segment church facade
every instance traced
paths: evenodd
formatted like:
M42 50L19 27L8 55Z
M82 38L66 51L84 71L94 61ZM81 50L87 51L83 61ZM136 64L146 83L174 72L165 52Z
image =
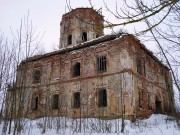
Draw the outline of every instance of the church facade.
M47 116L66 116L75 118L86 117L108 118L108 119L121 117L124 116L129 119L143 118L149 116L153 113L167 113L171 112L173 90L172 89L172 79L168 67L163 64L136 38L130 34L126 34L104 35L103 30L103 17L100 11L95 10L91 8L77 8L63 15L60 25L60 49L57 51L32 57L22 61L17 70L17 79L16 86L9 89L7 96L7 104L14 104L13 114L15 118L21 111L21 117L26 117L32 119Z

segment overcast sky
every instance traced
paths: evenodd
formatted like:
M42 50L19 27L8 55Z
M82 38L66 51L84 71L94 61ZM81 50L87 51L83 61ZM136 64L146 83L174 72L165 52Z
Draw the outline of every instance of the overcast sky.
M32 19L33 25L33 27L37 30L37 34L39 31L41 34L45 33L42 41L46 51L52 51L54 47L58 45L59 44L60 28L60 22L62 15L68 11L66 0L0 0L0 32L9 37L11 36L11 32L10 27L14 33L19 28L21 19L25 16L27 16L29 10L29 17L31 21ZM109 12L107 12L104 6L103 1L104 0L91 0L93 5L95 9L98 9L102 7L103 11L103 16L104 14L106 21L107 19L114 22L119 21L111 16ZM90 7L88 0L71 0L71 4L72 8L83 7ZM110 9L115 9L115 4L116 0L105 0ZM133 26L129 27L130 26L126 27L123 28L127 29L127 31L131 33L134 27ZM105 30L106 35L109 31L110 30ZM119 6L121 6L121 3L118 3Z

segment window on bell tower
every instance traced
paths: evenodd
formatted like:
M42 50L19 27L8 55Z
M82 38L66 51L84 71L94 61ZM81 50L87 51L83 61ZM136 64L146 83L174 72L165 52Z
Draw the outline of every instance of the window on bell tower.
M72 44L72 35L69 35L67 40L67 44L70 45Z
M82 34L82 40L83 42L87 41L87 34L88 33L84 32Z

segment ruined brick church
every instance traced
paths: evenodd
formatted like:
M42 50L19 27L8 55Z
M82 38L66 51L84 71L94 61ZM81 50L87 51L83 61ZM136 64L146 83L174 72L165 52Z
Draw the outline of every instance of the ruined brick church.
M22 61L17 70L17 78L16 87L8 90L7 98L9 103L16 104L14 108L14 117L20 113L24 117L32 119L47 116L66 116L76 118L82 117L113 118L118 118L123 115L129 119L134 119L149 116L153 113L168 113L171 111L172 83L171 75L167 66L162 63L134 36L130 34L126 34L104 35L103 28L104 18L99 10L95 10L92 8L77 8L63 15L60 24L60 38L59 42L60 50L41 55L34 56ZM12 101L17 98L16 102ZM13 98L16 92L15 98Z

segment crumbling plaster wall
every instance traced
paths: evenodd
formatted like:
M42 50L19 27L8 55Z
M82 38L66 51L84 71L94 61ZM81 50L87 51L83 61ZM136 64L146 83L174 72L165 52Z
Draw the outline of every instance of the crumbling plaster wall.
M122 94L123 96L123 102L127 104L125 108L126 112L126 115L132 115L133 110L131 106L135 100L132 98L133 90L133 75L129 72L132 68L133 60L130 58L124 41L119 39L120 40L111 41L106 43L93 46L78 50L73 51L65 54L58 55L51 57L28 63L28 71L32 73L28 77L29 82L27 86L32 93L32 97L34 93L40 95L40 99L39 103L40 108L38 110L32 111L27 115L32 116L32 118L43 116L43 114L50 115L56 115L60 114L75 117L107 117L111 116L114 117L118 117L122 115ZM97 56L102 55L107 55L107 71L103 73L98 73L96 67L97 67L96 62ZM60 98L60 102L62 102L63 106L60 111L51 109L51 99L53 94L63 95L63 98ZM107 107L98 107L98 90L105 88L107 91ZM72 106L72 97L73 93L79 91L80 91L81 95L81 109L74 109ZM81 63L81 73L80 77L72 77L72 69L73 63L77 61ZM33 84L33 69L37 69L35 68L40 68L42 73L41 79L41 83L37 84ZM48 108L51 110L49 111L43 108ZM29 111L31 107L29 103ZM31 97L29 100L31 101Z
M169 97L165 83L162 84L165 80L164 76L169 74L168 70L160 65L157 61L150 57L150 62L145 61L146 75L141 75L137 73L136 64L136 57L141 56L144 58L149 55L139 47L138 42L134 41L131 37L125 35L125 37L111 41L69 52L33 61L27 63L27 71L28 73L26 86L29 95L28 109L24 112L27 112L27 117L31 118L35 118L49 115L53 116L60 115L64 115L74 117L103 117L107 118L116 117L120 117L122 114L123 105L125 105L125 115L134 118L147 116L156 110L155 102L157 96L162 103L162 111L165 111L165 105L168 109L170 104L167 97ZM107 71L102 73L98 73L96 67L97 67L96 58L101 55L107 55ZM98 107L98 90L103 88L107 90L107 107ZM81 106L78 110L72 107L73 101L72 97L73 93L79 91L81 94ZM81 62L81 75L78 77L72 77L72 67L75 62ZM59 94L60 98L59 105L60 106L58 110L51 110L52 96L55 94ZM37 68L41 69L41 82L37 84L33 84L33 70ZM31 103L33 94L39 95L39 106L38 110L31 110ZM139 108L139 89L142 89L143 93L143 106ZM152 109L148 108L147 92L151 94L151 99ZM160 69L163 69L163 75ZM18 75L21 71L19 68Z
M62 20L60 24L60 44L59 42L60 48L68 47L67 46L68 36L71 35L72 35L72 44L70 45L75 45L83 42L82 39L82 32L86 32L87 34L87 40L90 40L96 38L97 35L100 36L104 35L103 28L103 16L92 8L80 8L76 9L71 11L71 12L64 15L63 14Z
M133 50L131 54L133 58L134 63L132 67L134 68L133 70L135 74L134 75L134 88L136 108L134 111L134 115L138 117L142 117L147 116L153 113L156 113L157 110L155 102L157 100L161 102L161 113L169 113L171 104L170 105L173 91L172 87L168 87L167 88L168 84L172 84L171 77L171 75L168 68L161 64L157 58L152 57L152 54L147 53L147 51L141 47L139 43L138 42L133 40L129 40L130 42L129 44L134 45ZM137 57L140 57L142 60L142 67L144 67L143 72L142 74L139 74L135 71L137 71L136 60ZM143 91L142 92L142 107L139 107L139 90ZM150 96L150 100L149 98L148 96Z

